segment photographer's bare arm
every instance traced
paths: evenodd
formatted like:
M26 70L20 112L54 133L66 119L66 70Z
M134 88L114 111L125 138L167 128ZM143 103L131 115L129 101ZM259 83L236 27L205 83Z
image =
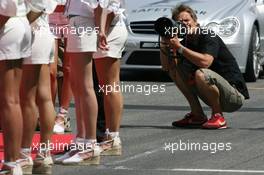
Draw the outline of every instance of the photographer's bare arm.
M193 63L194 64L201 68L209 68L212 63L214 59L210 54L196 52L183 46L182 45L179 41L179 39L175 36L174 38L170 39L170 41L169 43L171 48L175 48L177 50L181 48L182 48L182 52L183 56Z

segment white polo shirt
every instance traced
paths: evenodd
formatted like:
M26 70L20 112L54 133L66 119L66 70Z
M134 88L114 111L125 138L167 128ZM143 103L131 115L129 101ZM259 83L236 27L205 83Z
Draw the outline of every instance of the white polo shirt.
M26 16L27 12L28 12L28 8L25 2L25 0L0 0L0 14L6 16Z

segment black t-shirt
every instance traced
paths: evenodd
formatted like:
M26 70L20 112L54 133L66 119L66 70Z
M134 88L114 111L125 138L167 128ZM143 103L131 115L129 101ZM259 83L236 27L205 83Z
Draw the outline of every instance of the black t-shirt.
M237 63L235 58L234 57L228 49L220 37L212 32L207 30L207 32L200 32L200 34L195 36L197 38L190 40L188 40L188 38L183 39L181 42L184 46L196 52L209 54L214 57L213 63L212 64L209 68L223 77L243 95L244 95L245 99L249 99L249 94L242 74ZM198 67L182 56L180 56L180 60L182 64L183 67L187 69L188 72L195 72L198 68ZM205 31L202 28L201 31Z

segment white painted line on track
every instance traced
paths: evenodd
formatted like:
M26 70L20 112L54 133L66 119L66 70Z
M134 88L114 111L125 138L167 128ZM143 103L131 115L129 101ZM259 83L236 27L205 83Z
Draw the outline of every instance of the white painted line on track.
M134 168L130 168L122 165L118 166L118 165L123 163L150 155L162 150L163 149L165 149L162 147L163 148L159 148L141 153L124 159L123 160L115 161L110 163L106 163L104 168L109 169L121 170L136 171L145 171L170 172L204 172L227 173L244 173L253 174L251 173L260 174L264 174L264 170L247 170L229 169L203 169L185 168L180 168L164 169L162 168L154 169ZM114 167L110 168L112 167L110 166L116 166Z
M264 88L252 87L248 87L248 90L264 90Z
M155 169L161 171L166 171L181 172L212 172L227 173L258 173L263 174L264 172L264 170L238 170L232 169L234 170L230 169L231 170L225 169L185 169L178 168L174 169Z
M157 149L153 149L155 150L148 151L138 154L135 155L122 160L111 162L113 163L107 163L106 165L110 166L112 165L116 165L122 163L128 162L128 161L136 159L147 156L151 154L155 153L162 150L163 149L165 148L159 148Z
M155 169L150 169L130 168L123 166L119 166L114 168L116 170L120 170L137 171L149 171L172 172L205 172L203 173L207 172L224 173L244 173L253 174L251 173L260 174L264 174L264 170L243 170L229 169L231 170L225 169L186 169L182 168L168 169L161 169L163 168Z

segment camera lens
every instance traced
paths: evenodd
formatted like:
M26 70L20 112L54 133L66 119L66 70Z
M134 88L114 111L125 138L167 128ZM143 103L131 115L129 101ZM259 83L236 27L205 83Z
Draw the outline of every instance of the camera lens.
M154 28L157 33L161 36L164 37L171 38L175 35L177 34L178 38L184 38L187 33L187 29L186 25L179 21L175 21L172 19L164 17L160 17L162 18L157 19L154 24Z

